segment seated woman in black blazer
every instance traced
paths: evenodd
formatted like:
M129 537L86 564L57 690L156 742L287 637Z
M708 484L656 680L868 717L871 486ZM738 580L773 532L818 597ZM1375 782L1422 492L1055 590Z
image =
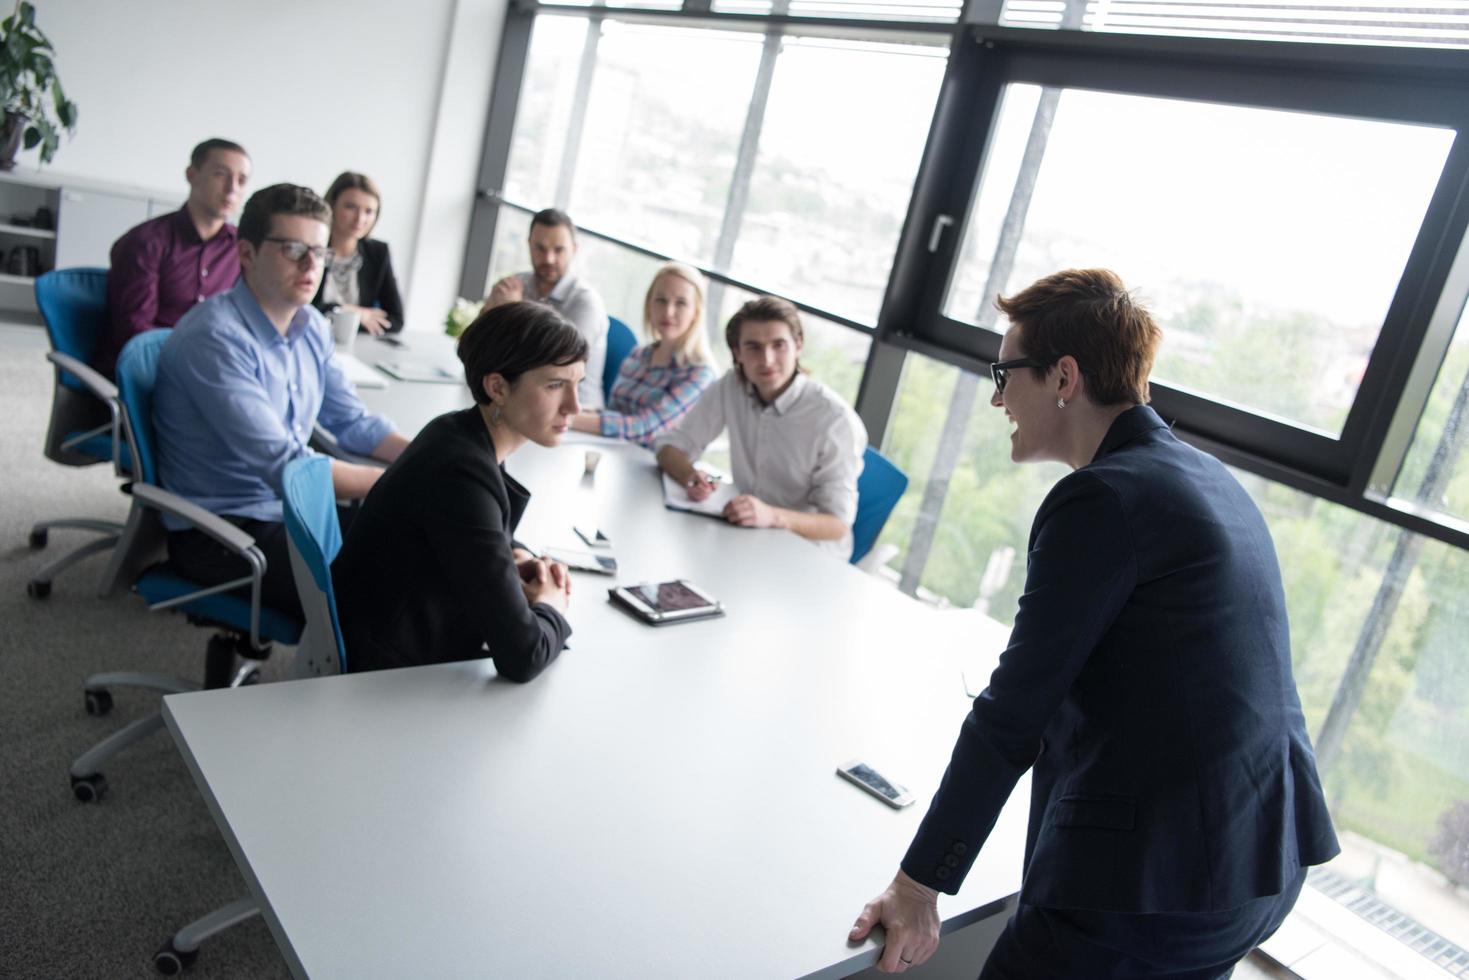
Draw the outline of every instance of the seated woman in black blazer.
M322 277L313 305L326 314L337 306L359 313L361 330L377 335L401 331L404 322L402 301L392 268L387 244L368 237L379 216L381 196L375 183L363 173L344 172L333 181L324 198L334 212L329 241L333 259Z
M462 335L457 349L476 405L432 420L382 476L366 498L331 569L350 671L359 671L481 658L488 652L501 676L520 683L533 679L559 654L572 630L565 618L571 582L564 565L535 558L516 543L512 535L531 497L503 468L504 459L527 442L556 446L579 409L576 389L585 372L586 342L560 315L542 304L517 301L482 314Z

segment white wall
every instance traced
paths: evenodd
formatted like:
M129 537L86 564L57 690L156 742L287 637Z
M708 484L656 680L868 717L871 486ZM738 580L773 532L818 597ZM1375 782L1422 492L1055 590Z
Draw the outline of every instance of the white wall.
M254 165L251 190L284 180L322 190L343 169L359 170L372 176L383 191L383 215L374 234L390 243L400 283L409 296L408 322L416 329L437 328L457 283L505 0L253 0L248 4L212 0L40 0L36 19L56 47L58 74L79 111L77 135L62 145L48 171L171 191L180 199L187 193L182 174L191 146L212 135L233 139L248 148ZM35 154L22 154L20 169L34 169Z

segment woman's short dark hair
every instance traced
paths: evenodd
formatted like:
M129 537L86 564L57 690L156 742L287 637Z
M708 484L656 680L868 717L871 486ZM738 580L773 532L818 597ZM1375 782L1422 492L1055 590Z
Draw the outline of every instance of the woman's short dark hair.
M242 212L238 227L238 238L249 242L258 249L271 232L273 217L277 215L302 216L320 221L330 229L331 223L331 209L311 188L281 182L262 189L248 199Z
M1044 277L1012 297L996 297L997 306L1020 331L1019 337L1022 353L1051 367L1068 354L1076 359L1086 381L1085 392L1096 405L1145 404L1150 400L1148 380L1162 333L1147 309L1133 300L1119 276L1107 269L1067 270Z
M475 401L480 404L488 404L490 400L484 389L483 379L490 374L498 374L513 385L524 373L542 366L564 366L587 360L588 344L579 332L557 312L544 304L522 301L499 306L479 315L461 335L457 350L465 371L465 380Z

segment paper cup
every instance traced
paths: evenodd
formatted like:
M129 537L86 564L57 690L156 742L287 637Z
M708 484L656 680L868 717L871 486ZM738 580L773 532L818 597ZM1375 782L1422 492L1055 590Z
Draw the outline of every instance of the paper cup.
M586 450L585 455L584 471L586 475L593 475L600 461L602 455L600 451L594 450Z
M338 308L331 313L331 324L333 339L336 349L343 354L350 354L357 334L360 321L359 314L354 311Z

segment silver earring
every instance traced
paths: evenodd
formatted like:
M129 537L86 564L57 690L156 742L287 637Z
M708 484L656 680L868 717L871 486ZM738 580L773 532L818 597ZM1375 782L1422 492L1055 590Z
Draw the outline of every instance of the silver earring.
M491 424L498 425L502 423L502 413L499 405L492 403L492 407L490 415Z
M1058 398L1056 404L1058 408L1063 409L1066 407L1066 402L1062 399Z

